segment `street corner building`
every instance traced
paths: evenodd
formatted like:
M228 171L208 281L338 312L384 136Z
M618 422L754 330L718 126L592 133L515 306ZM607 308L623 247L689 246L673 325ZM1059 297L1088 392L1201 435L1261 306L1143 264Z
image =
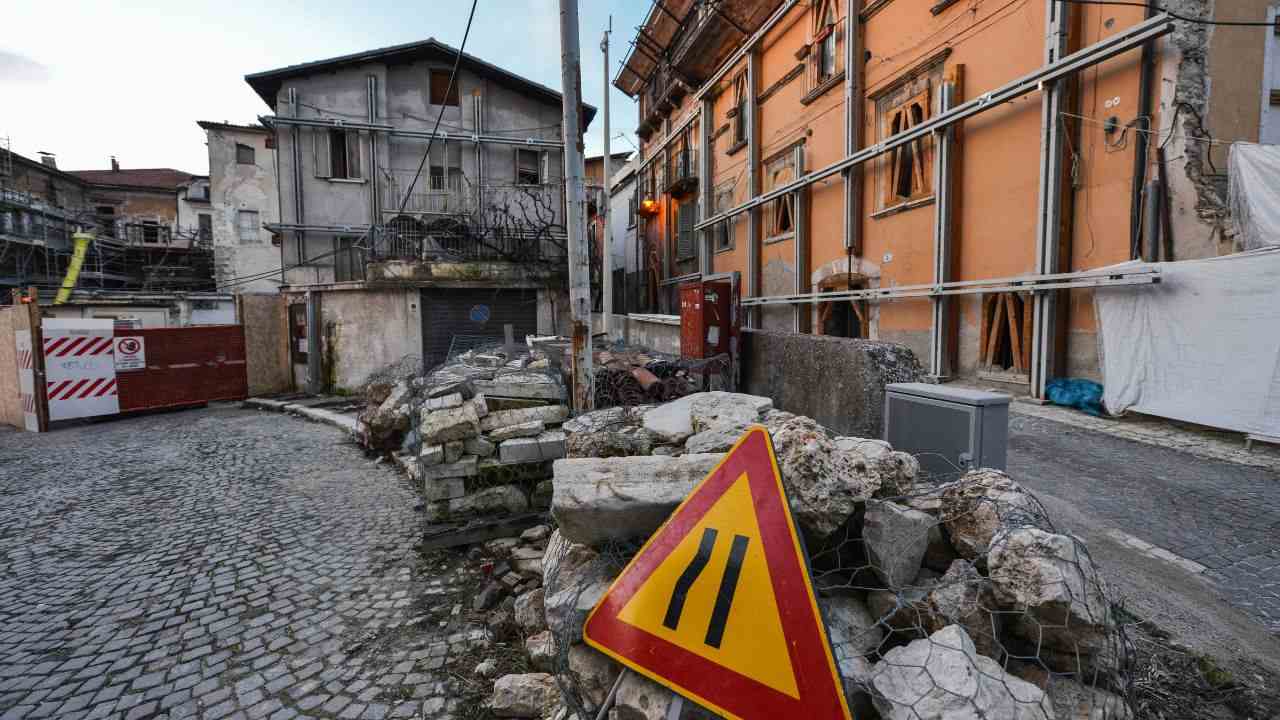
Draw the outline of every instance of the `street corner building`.
M373 371L408 355L421 356L428 366L444 360L454 343L501 339L509 323L518 335L560 332L569 325L561 93L437 41L430 39L248 75L245 79L273 111L260 120L269 133L278 200L278 221L265 224L279 245L282 291L289 300L292 360L298 385L334 389L357 388ZM596 109L583 105L584 121L590 122Z
M1156 286L1158 272L1100 270L1122 262L1202 259L1239 251L1226 204L1227 145L1232 141L1280 142L1280 110L1265 69L1280 52L1280 36L1267 27L1212 26L1202 22L1275 17L1270 2L1251 0L1224 8L1190 0L1168 4L1184 21L1141 7L1040 0L1018 3L908 2L904 0L669 0L652 6L612 84L637 102L640 151L620 177L631 187L620 251L625 254L624 313L676 313L679 283L710 276L738 275L749 329L890 340L910 347L933 377L979 379L1041 397L1050 378L1067 376L1101 379L1094 294L1098 287L1124 284L1144 293Z

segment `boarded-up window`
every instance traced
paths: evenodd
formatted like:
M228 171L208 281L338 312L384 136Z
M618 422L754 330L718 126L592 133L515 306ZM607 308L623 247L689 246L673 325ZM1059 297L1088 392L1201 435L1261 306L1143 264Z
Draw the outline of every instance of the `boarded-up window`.
M451 88L451 72L443 70L432 70L429 73L430 99L431 105L459 106L459 90L455 79Z
M877 208L883 210L927 198L932 195L932 136L927 133L891 149L880 158L876 167L877 197ZM875 104L878 140L884 141L902 133L910 131L930 119L932 113L933 89L940 86L943 68L942 62L938 61L930 65L912 72L900 82L875 98Z
M541 155L539 151L517 148L515 154L515 177L517 185L537 185L543 183Z
M1024 380L1029 378L1031 349L1032 309L1032 299L1029 293L1006 292L983 295L979 353L980 361L980 374L997 374L1003 377L1012 375Z

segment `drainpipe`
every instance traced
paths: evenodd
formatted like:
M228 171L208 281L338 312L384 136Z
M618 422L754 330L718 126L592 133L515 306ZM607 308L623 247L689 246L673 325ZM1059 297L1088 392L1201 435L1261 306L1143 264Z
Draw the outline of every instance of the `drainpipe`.
M1144 187L1146 185L1148 138L1148 132L1137 132L1135 140L1134 166L1131 190L1130 245L1130 259L1139 259L1142 255L1143 215L1142 210ZM1154 74L1155 50L1154 41L1149 41L1143 45L1140 58L1139 99L1140 104L1139 117L1134 121L1145 123L1144 131L1151 130L1152 96L1152 86ZM1148 5L1145 12L1146 20L1154 16L1155 7Z

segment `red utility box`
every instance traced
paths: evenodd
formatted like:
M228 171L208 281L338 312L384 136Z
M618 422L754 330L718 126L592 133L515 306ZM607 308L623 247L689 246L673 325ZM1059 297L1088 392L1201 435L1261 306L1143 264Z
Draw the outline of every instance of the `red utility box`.
M681 355L686 358L702 359L726 353L736 360L740 319L737 284L730 279L693 282L681 285L679 290L681 326Z

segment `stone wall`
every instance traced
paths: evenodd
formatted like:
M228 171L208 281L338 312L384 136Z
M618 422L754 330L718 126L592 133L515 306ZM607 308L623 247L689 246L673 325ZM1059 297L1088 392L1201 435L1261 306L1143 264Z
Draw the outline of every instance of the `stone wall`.
M885 383L918 381L924 373L915 354L905 346L886 342L751 330L743 330L742 392L771 398L778 409L811 417L837 434L876 438L882 436Z

